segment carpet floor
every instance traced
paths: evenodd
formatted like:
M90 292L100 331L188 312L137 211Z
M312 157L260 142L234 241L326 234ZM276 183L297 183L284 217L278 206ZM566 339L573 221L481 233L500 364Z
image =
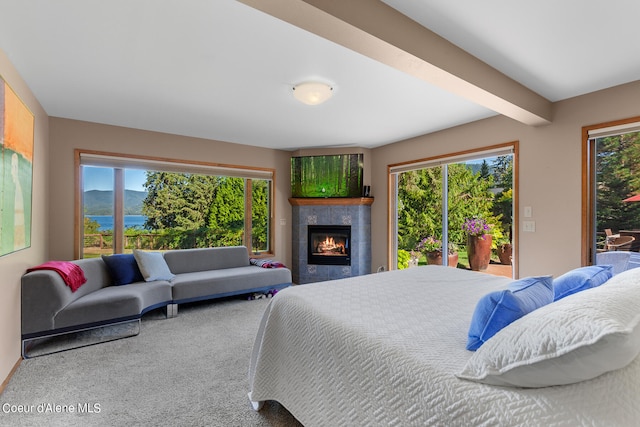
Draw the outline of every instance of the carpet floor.
M204 303L180 305L178 317L167 319L159 309L143 316L139 335L132 337L34 358L22 361L0 398L0 426L242 426L301 426L286 409L275 402L268 402L260 412L253 411L248 400L248 371L250 354L261 316L268 303L268 299L249 301L237 297Z

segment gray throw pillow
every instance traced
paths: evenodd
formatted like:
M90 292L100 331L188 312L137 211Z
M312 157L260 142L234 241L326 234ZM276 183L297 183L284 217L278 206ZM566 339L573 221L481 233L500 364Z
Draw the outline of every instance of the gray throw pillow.
M172 280L175 276L170 270L161 252L147 252L138 250L134 250L133 253L139 268L145 281L167 280L168 281Z

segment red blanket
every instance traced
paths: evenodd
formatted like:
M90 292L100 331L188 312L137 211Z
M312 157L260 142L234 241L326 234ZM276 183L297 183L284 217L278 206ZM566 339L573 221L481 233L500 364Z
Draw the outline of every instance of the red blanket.
M83 285L86 281L83 270L77 265L71 262L65 261L49 261L40 265L27 269L27 272L38 270L51 270L55 271L59 274L70 289L74 292Z

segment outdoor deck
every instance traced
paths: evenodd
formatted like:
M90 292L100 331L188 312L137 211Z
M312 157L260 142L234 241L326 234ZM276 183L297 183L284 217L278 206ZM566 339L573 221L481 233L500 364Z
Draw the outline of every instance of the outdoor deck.
M513 277L512 265L505 265L497 263L490 263L486 271L485 272L492 275L508 277Z

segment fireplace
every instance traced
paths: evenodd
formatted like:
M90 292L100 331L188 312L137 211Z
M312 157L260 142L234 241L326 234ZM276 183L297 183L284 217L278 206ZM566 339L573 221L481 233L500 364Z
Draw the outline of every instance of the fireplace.
M289 198L292 208L292 263L291 267L293 283L304 284L353 277L371 273L371 206L374 198ZM333 256L325 252L319 254L316 250L318 242L326 242L320 249L334 246ZM315 239L310 234L318 233ZM340 246L345 246L343 254ZM334 248L339 245L340 249Z
M308 225L308 264L329 265L340 265L347 266L351 265L351 226L347 225Z

